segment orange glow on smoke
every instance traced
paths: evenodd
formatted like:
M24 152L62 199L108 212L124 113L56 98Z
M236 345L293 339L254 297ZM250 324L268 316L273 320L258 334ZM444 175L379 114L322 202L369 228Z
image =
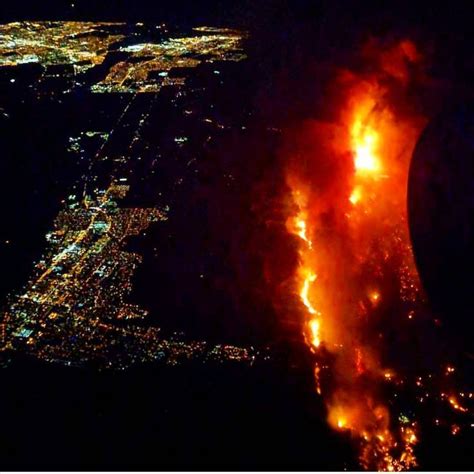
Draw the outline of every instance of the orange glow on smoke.
M417 466L413 446L417 443L416 422L409 421L397 427L390 412L388 403L380 397L379 387L393 379L395 373L383 369L381 354L383 348L380 337L370 339L371 312L379 309L385 284L393 284L388 275L395 269L386 267L389 256L396 256L401 263L398 271L401 299L414 302L419 292L418 279L412 257L406 221L406 186L411 153L424 122L422 117L397 116L396 109L388 99L388 86L375 75L359 77L351 73L343 73L339 79L341 84L338 92L346 100L335 122L314 122L307 134L314 134L315 148L324 152L306 156L321 167L328 166L332 173L327 179L318 181L318 166L314 167L315 176L308 175L307 169L299 161L289 167L287 178L295 208L294 214L287 220L287 231L299 238L299 267L295 276L296 293L301 303L305 339L318 358L326 351L333 356L332 370L336 384L324 395L328 412L328 422L334 429L350 431L360 444L360 461L363 468L391 471L399 471ZM405 87L409 73L404 69L406 61L416 61L420 57L413 43L405 41L379 56L380 74L387 75ZM317 390L320 394L320 365L316 364ZM454 409L459 409L459 403L450 401ZM313 187L313 178L319 184Z

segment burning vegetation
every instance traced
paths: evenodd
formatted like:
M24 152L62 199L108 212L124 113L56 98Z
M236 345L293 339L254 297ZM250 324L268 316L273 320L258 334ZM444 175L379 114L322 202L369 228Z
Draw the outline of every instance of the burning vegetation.
M325 96L328 102L340 104L329 120L310 121L299 135L301 141L287 161L287 183L291 191L293 210L286 223L288 232L298 239L298 264L291 288L299 302L305 340L315 356L316 389L323 396L328 412L328 422L334 429L349 432L360 445L360 464L367 469L398 471L417 466L413 448L417 442L417 422L394 413L384 394L386 385L398 381L394 370L388 367L384 318L393 317L394 311L403 311L395 317L406 318L424 301L412 256L406 216L406 191L409 165L412 152L426 119L410 107L408 92L412 74L421 68L422 57L411 41L402 41L381 50L376 43L369 44L362 53L365 63L363 71L339 70L331 88Z

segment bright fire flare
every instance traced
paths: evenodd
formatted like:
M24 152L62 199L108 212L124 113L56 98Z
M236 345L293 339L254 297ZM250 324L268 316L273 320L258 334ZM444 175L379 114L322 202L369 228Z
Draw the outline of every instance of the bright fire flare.
M349 199L352 204L355 205L362 199L362 187L360 186L356 186L352 192Z
M311 337L311 342L314 347L319 347L321 342L320 335L320 322L316 319L312 319L309 324L311 332L312 338Z
M346 427L346 423L347 423L345 419L344 418L340 418L339 420L338 418L337 425L339 429L342 429Z
M369 126L363 126L360 121L356 121L353 127L352 131L354 155L354 162L356 173L373 173L380 170L380 161L376 153L376 149L379 139L379 134Z

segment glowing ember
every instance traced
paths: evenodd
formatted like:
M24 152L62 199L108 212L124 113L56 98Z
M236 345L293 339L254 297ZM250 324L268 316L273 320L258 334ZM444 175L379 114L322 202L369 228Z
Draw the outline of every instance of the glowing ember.
M375 291L374 291L370 293L369 296L370 301L375 305L376 304L380 301L381 296L379 292Z
M460 431L460 429L459 425L455 424L454 423L451 427L451 434L454 436L458 435Z
M394 375L393 373L389 371L385 371L383 375L386 380L391 381L393 379Z

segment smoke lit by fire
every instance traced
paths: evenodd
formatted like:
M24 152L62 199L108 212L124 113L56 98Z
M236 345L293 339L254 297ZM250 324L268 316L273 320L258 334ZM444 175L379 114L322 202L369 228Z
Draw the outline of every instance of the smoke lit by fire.
M295 296L300 299L305 339L319 361L327 357L331 360L331 382L326 387L321 382L320 363L316 367L317 387L324 397L328 411L328 422L335 429L350 433L360 444L360 462L364 468L395 471L416 467L414 446L417 442L417 423L403 416L403 422L398 422L398 413L393 413L383 395L385 385L397 379L394 372L385 366L383 322L384 314L379 308L385 303L384 292L398 293L408 312L411 304L421 299L418 279L411 253L405 210L408 169L411 153L426 119L415 113L399 113L400 105L393 102L392 89L396 89L400 101L409 80L409 70L421 57L414 44L405 40L386 50L372 55L371 72L363 74L340 70L336 79L336 86L325 99L341 105L332 121L313 121L304 129L304 160L299 152L289 159L287 182L291 190L294 212L287 221L287 230L299 239L299 263L295 278ZM454 397L448 401L456 409L463 409Z

